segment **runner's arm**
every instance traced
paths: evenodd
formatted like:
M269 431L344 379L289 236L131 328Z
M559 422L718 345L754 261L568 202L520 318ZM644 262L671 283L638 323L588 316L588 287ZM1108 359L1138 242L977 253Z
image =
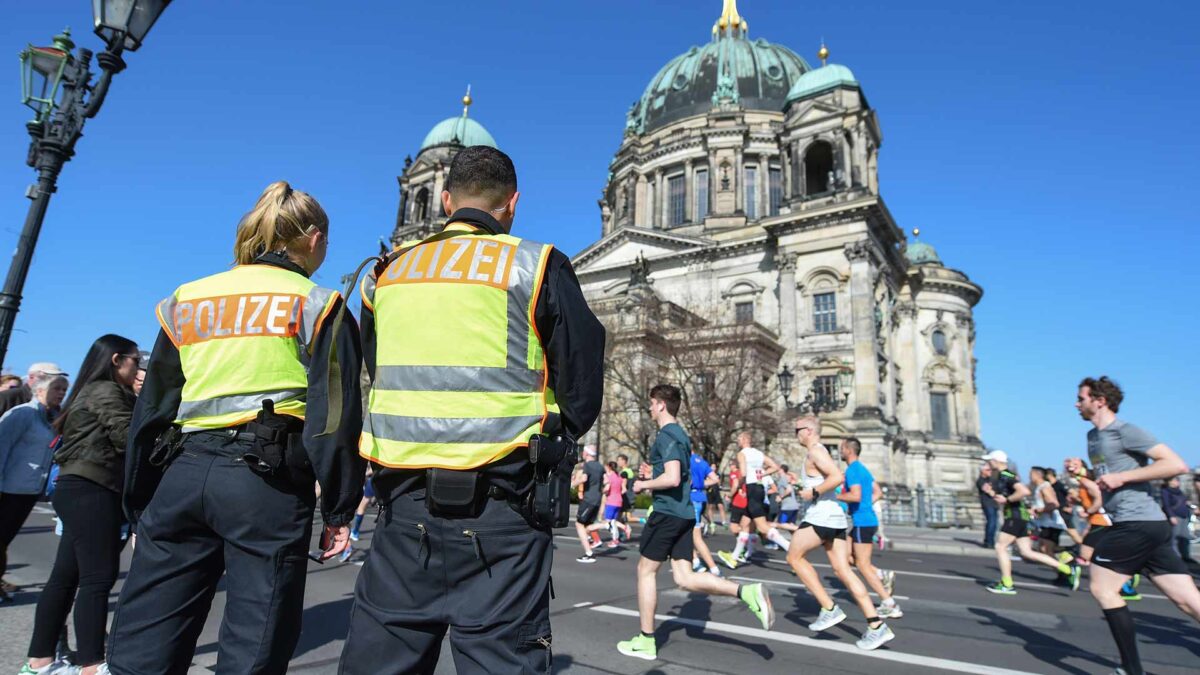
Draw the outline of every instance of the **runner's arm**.
M704 482L704 486L707 488L719 484L720 480L718 475L714 471L710 471L705 478Z
M737 459L740 476L744 477L748 475L747 470L747 465L745 457L743 452L740 449L737 455Z
M635 481L634 487L635 491L652 490L662 490L676 487L680 484L681 474L681 464L679 460L668 460L663 465L663 472L658 478L647 480L643 480Z
M861 484L856 483L851 486L849 490L844 490L836 496L837 500L850 503L860 503L862 500L862 488Z
M1056 494L1048 482L1039 486L1039 490L1043 492L1043 498L1044 506L1038 513L1050 513L1058 509L1059 505ZM1043 488L1049 488L1048 490Z
M764 470L763 475L765 476L774 474L780 469L779 465L770 457L764 455Z
M826 476L825 480L815 488L821 494L825 494L834 489L843 482L844 478L843 472L837 467L827 449L819 445L814 449L809 451L815 466L819 472ZM805 491L810 493L808 499L812 498L811 489L807 489L801 493L802 497Z
M1032 494L1029 488L1022 483L1017 482L1013 484L1013 493L1006 498L1001 498L1010 503L1017 503Z
M1115 490L1128 483L1142 483L1168 479L1188 472L1189 468L1182 458L1166 445L1160 443L1148 449L1145 453L1153 462L1141 467L1128 471L1105 474L1099 477L1096 482L1102 489Z

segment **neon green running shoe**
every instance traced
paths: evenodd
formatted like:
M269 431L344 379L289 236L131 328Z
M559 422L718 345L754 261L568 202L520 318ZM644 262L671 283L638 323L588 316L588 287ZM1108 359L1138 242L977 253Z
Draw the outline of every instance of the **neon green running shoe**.
M640 634L630 640L619 642L617 648L621 654L645 660L656 660L657 656L656 641L654 637L650 637Z
M717 554L718 559L730 569L735 571L739 564L739 563L730 552L720 550Z
M775 620L775 616L773 608L768 592L762 583L754 583L742 586L740 592L740 599L747 605L750 610L759 620L764 630L770 630Z

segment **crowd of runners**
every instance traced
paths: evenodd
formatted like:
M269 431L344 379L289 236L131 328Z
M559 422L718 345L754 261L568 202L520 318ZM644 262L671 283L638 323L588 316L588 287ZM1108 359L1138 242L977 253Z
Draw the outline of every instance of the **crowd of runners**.
M737 451L727 459L728 512L718 472L696 449L676 418L681 401L679 389L661 384L650 391L649 412L660 431L636 473L624 453L604 467L594 446L584 447L584 461L572 480L579 499L576 527L583 550L578 563L595 564L597 548L617 548L631 539L633 522L642 522L637 588L641 633L617 646L622 654L645 659L658 658L655 639L656 573L668 559L677 586L687 591L738 597L767 631L774 622L774 610L764 584L738 584L724 579L720 565L732 570L750 562L756 548L785 551L789 567L819 604L819 611L807 628L818 633L846 621L847 615L824 586L810 559L820 548L867 624L856 646L871 651L898 637L888 623L905 615L893 596L896 574L871 563L875 547L884 548L881 487L860 457L863 445L856 437L841 438L835 455L821 441L821 420L812 414L795 419L796 439L803 449L803 461L797 472L756 448L750 431L737 435ZM1188 514L1170 515L1178 477L1189 470L1179 455L1145 431L1116 417L1123 395L1116 383L1105 377L1084 379L1078 388L1076 409L1093 426L1086 438L1087 457L1065 457L1060 473L1052 467L1032 467L1025 482L1011 469L1006 452L994 450L981 457L979 491L1004 514L995 543L999 580L985 589L999 595L1017 595L1012 578L1013 546L1023 561L1052 569L1057 583L1077 591L1085 577L1115 641L1122 665L1116 673L1142 674L1133 620L1126 603L1140 598L1137 588L1143 573L1187 615L1200 623L1200 591L1188 570L1188 549L1179 536ZM736 538L733 550L711 551L705 539L724 527ZM646 518L634 519L639 493L651 494ZM1152 486L1164 485L1161 504Z

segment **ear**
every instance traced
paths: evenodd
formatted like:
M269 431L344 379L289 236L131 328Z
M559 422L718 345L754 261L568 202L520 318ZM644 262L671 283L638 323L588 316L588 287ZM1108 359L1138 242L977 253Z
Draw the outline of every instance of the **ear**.
M322 241L327 241L326 234L318 229L316 229L315 233L310 236L307 246L309 253L315 253Z
M509 213L515 216L515 212L516 206L520 196L520 191L513 193L513 195L507 203L507 209Z
M110 358L111 363L114 367L119 366L119 362L120 356L118 353L114 353Z
M453 214L454 210L452 203L451 194L448 190L444 190L441 195L441 197L443 208L447 216Z

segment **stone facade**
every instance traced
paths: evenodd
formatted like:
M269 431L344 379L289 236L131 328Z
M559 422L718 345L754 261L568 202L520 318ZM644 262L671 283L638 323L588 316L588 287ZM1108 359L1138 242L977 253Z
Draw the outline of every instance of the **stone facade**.
M943 266L930 245L906 239L881 197L877 161L883 138L876 113L848 68L831 64L815 69L785 49L757 39L754 50L769 49L801 70L786 98L772 100L759 90L747 95L747 64L736 59L738 41L750 41L744 26L730 20L727 12L714 28L712 46L693 49L664 67L632 110L600 202L602 237L573 259L589 303L609 328L617 365L638 363L643 379L651 373L682 384L695 401L694 374L666 353L687 351L687 336L742 327L741 339L764 345L726 369L751 367L758 373L756 391L737 394L770 400L774 421L763 439L777 457L795 462L798 447L776 373L786 366L797 377L788 398L793 406L814 390L845 406L822 414L827 444L852 434L863 441L863 458L882 482L895 486L972 489L977 458L983 453L975 378L973 309L983 291L963 273ZM615 432L630 422L608 406L596 430L603 453L638 452L635 440ZM631 401L618 407L625 417L645 415ZM718 451L733 437L710 440ZM672 95L685 102L672 111Z

